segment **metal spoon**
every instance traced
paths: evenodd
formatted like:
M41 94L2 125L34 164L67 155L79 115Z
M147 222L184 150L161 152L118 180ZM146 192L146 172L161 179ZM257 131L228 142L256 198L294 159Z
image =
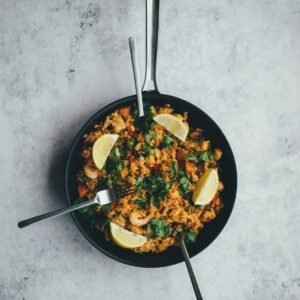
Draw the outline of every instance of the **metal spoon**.
M129 44L131 56L135 85L136 92L138 105L138 116L136 119L134 124L136 128L137 129L142 131L144 129L145 125L145 120L143 104L140 82L139 70L137 56L137 52L135 39L133 37L129 37Z

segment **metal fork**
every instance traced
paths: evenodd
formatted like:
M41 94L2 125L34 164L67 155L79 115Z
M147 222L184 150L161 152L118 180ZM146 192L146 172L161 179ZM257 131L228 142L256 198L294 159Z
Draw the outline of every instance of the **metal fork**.
M84 207L96 204L105 205L116 201L120 199L133 193L135 188L129 184L121 184L123 185L116 186L112 189L107 189L99 191L96 195L94 199L89 200L78 203L68 207L56 210L40 215L18 222L18 228L22 228L37 222L52 218L74 211Z

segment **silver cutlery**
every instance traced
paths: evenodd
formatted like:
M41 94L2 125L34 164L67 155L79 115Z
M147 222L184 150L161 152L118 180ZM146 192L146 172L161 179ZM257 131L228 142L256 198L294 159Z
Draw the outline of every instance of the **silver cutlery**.
M83 201L73 205L46 213L41 215L36 216L19 222L17 227L22 228L28 226L34 223L53 218L85 207L96 204L101 205L105 205L116 201L120 199L133 193L135 188L129 184L121 184L123 185L116 186L112 189L107 189L99 191L94 198L89 200Z
M181 236L179 239L179 243L181 251L183 255L185 262L190 278L194 291L195 295L197 300L203 300L200 290L198 285L197 280L193 271L189 255L184 242L184 236Z
M144 111L143 104L142 93L140 83L140 79L138 62L137 55L137 49L135 40L133 37L129 37L129 44L131 56L132 65L134 77L135 86L137 98L138 106L138 116L136 119L134 124L136 128L142 130L144 129L145 121Z

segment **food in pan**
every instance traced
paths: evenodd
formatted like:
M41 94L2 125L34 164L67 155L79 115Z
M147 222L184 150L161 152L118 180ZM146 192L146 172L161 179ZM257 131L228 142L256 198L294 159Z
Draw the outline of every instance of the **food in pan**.
M162 252L172 246L176 246L178 237L183 235L187 243L195 241L198 234L206 223L213 220L222 209L223 205L220 195L223 185L218 176L219 171L218 163L222 156L222 149L213 149L211 141L206 139L203 130L189 126L187 113L175 113L170 105L161 107L145 105L145 126L143 133L135 128L134 121L138 114L137 107L133 105L120 108L106 117L105 121L94 126L94 130L84 134L83 149L81 155L83 159L83 168L77 173L78 183L78 193L80 200L93 198L100 189L109 188L122 183L128 183L136 187L135 192L109 205L88 207L80 210L93 226L103 232L105 238L124 248L129 248L136 252Z

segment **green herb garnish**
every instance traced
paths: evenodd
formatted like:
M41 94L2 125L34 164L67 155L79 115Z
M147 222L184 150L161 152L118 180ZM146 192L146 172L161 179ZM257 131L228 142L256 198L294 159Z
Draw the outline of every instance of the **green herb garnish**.
M194 154L193 153L189 153L184 156L185 158L186 159L190 161L198 161L198 157Z
M211 160L213 157L213 152L211 151L203 151L205 152L189 153L185 155L185 159L189 160L190 161L203 161L205 162Z
M150 222L147 227L147 231L148 235L152 238L165 237L169 236L171 233L171 229L170 227L164 220L160 219L152 219Z
M135 103L132 107L131 112L133 118L137 117L138 115L138 108L136 104Z
M191 232L187 232L184 237L185 237L186 244L187 243L191 243L196 241L197 236L197 232L195 232L189 231Z
M177 177L178 169L178 164L176 160L175 160L173 161L172 162L172 163L170 167L170 173L169 173L171 178L175 177L176 175Z
M145 134L145 139L148 144L149 144L154 137L156 137L157 134L156 131L153 130L149 131L149 132Z
M143 183L143 178L142 177L138 177L136 181L136 185L138 193L139 192L141 192L143 188L142 181Z
M104 205L97 211L95 210L95 206L89 206L79 209L79 211L84 217L91 225L93 227L100 224L104 224L109 221L109 218L107 216L111 206L110 204L106 204L108 205ZM74 203L78 203L84 199L79 199Z
M190 183L189 178L183 170L179 170L181 171L178 171L179 184L179 188L178 189L181 195L185 195L190 192L189 181Z
M111 204L105 204L107 205L103 205L100 210L101 214L105 215L106 217L111 207Z
M127 145L128 149L132 152L133 151L136 144L136 139L134 138L128 138Z
M107 186L110 187L112 186L112 183L116 183L119 181L120 177L120 171L125 167L125 163L124 160L126 156L126 151L121 143L119 146L115 146L112 150L107 160L105 165L105 169L108 173Z
M203 152L199 152L198 155L199 160L205 161L205 162L212 159L213 157L213 152L211 151L207 151Z
M148 155L153 155L154 153L154 152L153 148L149 145L145 143L143 146L143 150L145 154L145 155L150 156Z
M154 121L153 122L153 118L152 113L150 108L151 106L149 102L144 102L144 111L145 121L144 119L145 124L145 128L146 132L149 131Z
M168 191L170 188L170 183L165 182L164 178L162 176L158 175L154 175L154 176L143 178L145 179L139 180L137 182L137 190L140 194L141 191L146 191L147 198L150 203L156 206L159 206L160 202L164 200L167 197Z
M161 142L161 147L163 148L167 148L171 146L173 142L173 138L172 138L168 135L165 134Z
M180 177L179 184L179 192L182 194L180 195L184 195L188 193L189 191L189 181L187 177L182 177L181 179Z
M147 205L147 201L145 199L139 198L135 200L137 201L136 202L139 209L145 209Z
M145 134L145 143L143 145L142 149L144 152L144 154L148 156L149 155L153 155L154 153L154 151L151 145L150 144L151 140L156 136L156 131L152 130L149 131L149 132Z

